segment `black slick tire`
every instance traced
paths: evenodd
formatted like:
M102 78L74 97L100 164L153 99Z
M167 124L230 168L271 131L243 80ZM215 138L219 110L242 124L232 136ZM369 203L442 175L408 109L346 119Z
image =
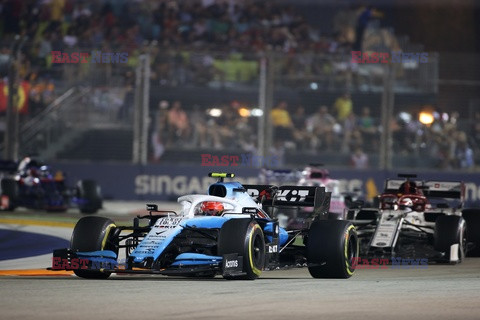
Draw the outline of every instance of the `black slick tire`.
M463 209L462 215L466 222L467 227L466 238L468 244L472 245L472 248L466 252L466 256L476 257L480 257L480 209Z
M224 223L220 231L218 243L218 254L221 255L234 253L238 253L239 256L243 256L243 271L246 275L238 276L229 276L224 278L231 280L253 280L259 277L264 267L265 261L265 241L263 232L260 226L256 221L249 219L231 219Z
M350 278L354 272L354 265L355 259L358 259L359 249L358 237L354 226L351 222L343 220L318 220L313 222L309 230L306 240L306 254L309 272L313 278Z
M73 251L86 252L104 250L111 250L117 253L119 253L109 241L115 227L116 227L113 221L107 218L94 216L88 216L80 219L77 223L73 231L71 239L70 247ZM90 279L105 279L109 277L111 273L92 270L87 270L75 269L74 272L79 277Z
M78 198L80 198L82 202L79 206L80 212L84 214L91 214L95 213L102 208L102 198L100 188L94 180L80 180L77 184L77 192Z
M466 232L466 225L465 221L462 216L450 215L442 215L437 218L435 222L435 226L433 238L434 242L434 249L440 252L444 252L447 259L450 260L450 249L451 245L455 244L459 244L459 250L458 254L459 262L463 261L465 254L466 238L465 240Z

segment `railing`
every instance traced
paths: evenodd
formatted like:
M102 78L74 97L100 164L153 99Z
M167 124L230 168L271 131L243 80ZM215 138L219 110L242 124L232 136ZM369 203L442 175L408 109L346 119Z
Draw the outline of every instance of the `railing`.
M20 155L29 155L33 154L38 155L57 143L69 132L71 132L80 127L87 127L85 114L76 112L79 101L88 93L90 89L84 88L72 88L56 99L40 113L29 121L22 125L20 132Z

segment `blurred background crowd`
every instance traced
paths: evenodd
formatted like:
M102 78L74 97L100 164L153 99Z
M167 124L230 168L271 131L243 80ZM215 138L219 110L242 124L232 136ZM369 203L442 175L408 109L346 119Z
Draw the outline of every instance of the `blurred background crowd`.
M360 168L377 167L382 128L381 118L383 94L388 73L382 64L360 65L351 63L351 51L386 52L423 52L424 46L395 31L388 9L351 3L338 7L327 7L322 21L309 9L316 5L297 6L294 1L162 0L113 1L69 0L2 0L0 7L0 87L6 88L9 69L13 59L17 59L18 78L29 103L18 107L23 111L21 120L25 123L33 119L73 87L88 87L88 92L79 98L77 114L83 112L80 106L87 105L89 112L101 113L102 134L109 124L112 130L130 129L135 101L136 72L140 55L148 53L150 57L150 93L149 160L155 162L177 161L180 150L257 152L260 117L270 116L272 137L269 152L283 156L285 166L295 161L291 154L334 159L332 164ZM391 153L404 159L403 166L414 164L445 169L475 169L475 157L480 155L480 112L475 111L476 100L464 102L463 111L448 103L439 103L438 64L435 53L429 52L429 63L423 65L411 62L395 66L395 82L392 88L397 98L389 124L392 134ZM95 50L128 54L128 62L116 64L52 64L51 51L90 53ZM262 114L258 97L261 63L267 57L274 89L269 115ZM93 141L86 139L84 129L49 156L61 158ZM38 145L48 143L46 133L40 130ZM5 110L5 94L0 89L0 111ZM105 140L113 144L118 131L113 131ZM15 49L18 38L23 40L20 50ZM123 160L111 151L111 160ZM72 131L73 123L65 129ZM128 139L123 141L124 146L130 143ZM422 162L426 157L433 161Z

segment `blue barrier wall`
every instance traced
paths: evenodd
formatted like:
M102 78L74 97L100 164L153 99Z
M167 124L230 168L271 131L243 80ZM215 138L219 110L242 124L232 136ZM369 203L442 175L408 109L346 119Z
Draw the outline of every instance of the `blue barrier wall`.
M255 168L245 167L213 167L191 166L151 165L142 166L138 165L118 164L51 163L52 171L60 170L66 173L68 181L72 184L81 179L95 179L101 185L104 196L108 199L137 200L170 200L175 201L178 196L191 193L205 193L208 187L214 180L207 176L208 172L234 172L239 180L245 183L257 183L259 170ZM332 178L341 180L341 191L352 192L357 189L361 190L366 197L371 197L382 191L385 179L397 177L398 172L394 171L362 170L335 170L330 170ZM419 179L431 180L462 181L466 182L466 198L469 205L480 204L480 173L442 172L415 172Z

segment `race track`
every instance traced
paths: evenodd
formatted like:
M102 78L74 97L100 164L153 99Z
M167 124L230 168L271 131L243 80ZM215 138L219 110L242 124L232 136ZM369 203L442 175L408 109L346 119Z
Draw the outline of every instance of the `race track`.
M306 268L300 268L264 272L259 280L252 281L227 281L220 277L212 279L197 279L171 278L163 276L113 276L107 280L84 280L68 274L58 273L54 276L27 276L28 272L21 271L7 273L5 269L19 269L38 268L40 263L47 268L51 255L40 255L37 257L0 261L0 307L2 319L151 319L371 319L480 319L480 258L469 258L460 265L431 265L426 269L394 269L358 270L354 276L347 280L320 280L311 278ZM38 227L41 232L68 239L72 228L63 226L54 232L48 227ZM11 225L18 231L32 231L32 226Z
M264 272L260 279L253 281L228 281L219 277L211 280L198 280L157 276L132 276L112 277L107 280L83 280L73 276L51 277L0 277L0 305L3 319L17 318L54 319L124 319L128 318L193 319L373 319L480 319L480 259L468 259L464 264L456 266L432 266L425 270L359 270L355 276L348 280L318 280L310 278L306 269L298 269Z

